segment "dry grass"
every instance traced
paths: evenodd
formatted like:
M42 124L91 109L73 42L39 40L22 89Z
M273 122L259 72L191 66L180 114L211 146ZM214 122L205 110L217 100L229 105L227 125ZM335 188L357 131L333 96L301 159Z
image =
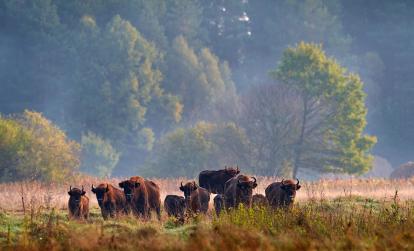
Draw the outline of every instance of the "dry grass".
M90 185L106 182L116 185L121 179L99 180L92 178L81 178L75 186L84 185L91 199L91 216L87 222L68 221L66 209L68 184L44 184L37 182L23 182L0 184L0 226L0 249L21 250L210 250L388 250L414 249L414 204L410 197L413 193L413 180L352 179L342 180L323 180L315 182L303 182L303 187L297 194L299 203L290 211L270 211L265 208L246 209L242 208L216 217L212 214L189 219L182 225L163 214L162 220L143 221L132 217L125 217L115 220L103 221L94 196L90 191ZM181 194L178 187L182 179L152 179L161 186L162 200L166 194ZM262 193L267 185L278 179L270 177L258 177L259 185L255 192ZM22 196L26 210L23 217Z
M118 178L103 180L89 177L79 179L76 184L58 184L56 183L46 184L38 182L24 182L6 183L0 184L0 209L7 211L23 211L23 200L26 209L42 207L47 208L66 209L68 197L67 192L70 185L78 187L84 186L88 196L91 198L90 202L92 207L98 207L94 194L90 190L92 184L96 185L100 183L108 182L116 186L122 179ZM394 196L396 189L401 200L411 199L414 194L414 179L395 180L383 179L329 179L312 182L302 182L302 188L297 194L297 200L303 202L311 200L332 199L337 197L353 195L382 200L389 200ZM162 200L169 194L183 195L178 188L181 181L186 181L186 178L163 179L157 178L153 179L160 187ZM257 179L259 184L253 193L264 193L265 188L271 183L281 179L274 177L258 177Z

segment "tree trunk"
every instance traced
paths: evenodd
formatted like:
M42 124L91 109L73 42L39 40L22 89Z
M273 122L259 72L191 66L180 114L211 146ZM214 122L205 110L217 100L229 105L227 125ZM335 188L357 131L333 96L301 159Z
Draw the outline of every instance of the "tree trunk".
M303 145L305 136L305 130L307 121L308 109L308 102L307 97L304 97L303 101L303 111L302 124L300 130L301 130L299 138L296 144L295 150L295 154L293 162L293 172L292 174L293 178L297 178L297 174L300 167L299 164L301 158Z

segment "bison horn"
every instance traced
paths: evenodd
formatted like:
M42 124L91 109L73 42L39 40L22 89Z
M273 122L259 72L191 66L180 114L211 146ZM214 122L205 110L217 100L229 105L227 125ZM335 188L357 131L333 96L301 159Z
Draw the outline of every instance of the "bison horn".
M297 182L296 186L297 185L298 187L299 183L299 179L296 178Z
M240 179L238 179L238 184L240 184Z
M182 180L181 182L181 187L183 187Z
M257 183L257 181L255 177L252 177L253 180L254 178L254 183Z
M92 191L94 189L94 185L92 183L91 187Z
M284 179L282 179L281 184L284 185Z
M72 190L71 185L69 191L71 191Z
M84 186L82 184L82 193L84 190Z
M109 185L108 183L106 188L107 188L108 191L109 187Z

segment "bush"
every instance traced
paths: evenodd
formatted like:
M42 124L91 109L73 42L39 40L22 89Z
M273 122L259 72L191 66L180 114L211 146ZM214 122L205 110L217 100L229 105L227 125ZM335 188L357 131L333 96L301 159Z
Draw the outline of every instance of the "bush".
M20 168L21 159L23 159L25 153L30 147L32 143L32 139L27 131L19 124L17 122L10 119L0 118L0 180L7 181L17 179L22 176L24 176Z
M39 113L25 110L24 113L5 119L0 119L0 141L1 163L2 171L0 179L7 181L27 179L32 179L46 181L61 181L73 175L78 169L80 163L79 158L79 144L66 138L65 133Z

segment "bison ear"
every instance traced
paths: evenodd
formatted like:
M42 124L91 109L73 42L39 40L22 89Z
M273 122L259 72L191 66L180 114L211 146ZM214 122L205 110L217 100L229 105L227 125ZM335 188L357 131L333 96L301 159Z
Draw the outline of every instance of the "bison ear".
M301 187L301 185L297 185L296 188L296 190L299 190Z
M117 185L119 185L119 187L124 188L124 182L121 182Z
M72 196L71 191L68 191L69 196Z
M96 192L95 188L93 188L90 190L94 193L96 193Z
M84 191L82 191L81 195L85 195L87 193Z
M184 192L184 187L182 186L180 186L179 189Z
M257 187L257 183L255 181L252 185L252 187L253 189Z
M139 182L135 182L134 187L135 185L135 189L136 188L140 187L141 184Z

